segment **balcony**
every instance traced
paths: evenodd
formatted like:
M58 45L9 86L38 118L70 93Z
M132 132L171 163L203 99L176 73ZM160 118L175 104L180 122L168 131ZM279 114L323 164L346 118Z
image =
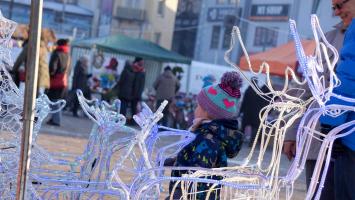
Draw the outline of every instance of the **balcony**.
M119 7L118 6L116 15L113 17L120 19L130 20L139 21L144 21L146 16L146 14L145 10L132 8L123 7Z

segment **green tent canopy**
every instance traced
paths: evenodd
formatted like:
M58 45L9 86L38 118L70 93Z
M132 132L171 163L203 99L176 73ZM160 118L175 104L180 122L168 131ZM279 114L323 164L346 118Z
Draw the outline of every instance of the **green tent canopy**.
M139 56L148 59L165 62L173 62L190 64L192 60L179 54L168 50L158 45L146 40L133 38L120 34L111 36L98 38L74 41L71 45L72 47L91 48L95 47L101 50L114 53L118 53L126 55Z

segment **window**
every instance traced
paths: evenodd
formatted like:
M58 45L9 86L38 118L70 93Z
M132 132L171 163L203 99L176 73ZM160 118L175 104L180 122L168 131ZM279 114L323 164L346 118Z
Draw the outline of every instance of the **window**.
M160 44L161 37L161 33L160 32L156 32L154 35L154 41L156 44Z
M222 48L226 49L227 48L230 46L231 34L233 27L235 24L237 20L237 17L234 15L226 15L224 19L224 35L223 39Z
M277 44L278 33L277 28L276 28L257 27L256 27L255 31L254 42L254 46L257 46L265 48L266 47L275 47Z
M213 26L212 30L211 41L210 48L213 49L217 49L219 45L220 35L221 30L221 26Z
M230 43L232 30L233 27L228 26L230 27L225 27L224 35L223 40L222 48L226 49L230 47Z
M239 0L229 0L229 4L236 4L234 5L239 4Z
M60 3L73 4L77 4L78 2L78 0L48 0L46 1L51 1Z
M225 3L231 4L235 4L239 3L239 0L216 0L216 4L227 4Z
M158 5L158 11L157 11L159 15L163 17L164 16L165 4L165 0L159 0Z
M125 4L124 2L125 7L131 8L135 8L140 9L142 8L142 4L141 0L125 0Z

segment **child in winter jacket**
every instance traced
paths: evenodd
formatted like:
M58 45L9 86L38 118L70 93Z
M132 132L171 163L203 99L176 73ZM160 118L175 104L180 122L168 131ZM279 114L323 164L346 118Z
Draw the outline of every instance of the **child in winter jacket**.
M174 166L180 167L184 166L191 167L215 168L226 167L227 165L227 157L231 158L235 157L241 148L243 135L238 130L238 124L236 119L237 109L237 105L240 98L240 89L242 82L241 78L237 72L228 72L223 75L220 84L210 86L203 88L197 97L198 105L194 112L195 118L190 131L196 134L196 139L180 151L177 156ZM206 193L201 191L208 190L208 184L198 184L197 190L200 191L197 195L197 199L205 199ZM178 186L172 195L174 199L180 199L181 195L180 185ZM172 177L180 177L188 171L177 171L172 171ZM218 199L218 192L213 192L209 199ZM171 193L176 182L171 182L169 188ZM219 177L209 177L215 179L219 179Z

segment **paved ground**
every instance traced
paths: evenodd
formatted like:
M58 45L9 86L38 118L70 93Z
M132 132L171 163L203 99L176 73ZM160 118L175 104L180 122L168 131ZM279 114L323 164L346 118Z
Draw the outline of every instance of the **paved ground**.
M83 149L86 144L89 133L93 124L88 118L85 117L75 118L68 114L70 113L64 113L63 117L62 126L60 127L51 126L44 124L40 132L39 140L39 144L50 151L56 152L60 151L69 153L78 154L83 151ZM294 195L292 199L304 199L305 189L305 183L303 174L297 182L296 180L295 186ZM229 161L230 165L235 165L241 162L241 161L249 152L251 148L245 147L241 151L236 158ZM286 174L290 163L284 156L281 162L281 175ZM266 156L266 160L271 159L271 154L269 151ZM167 140L162 143L169 143L169 139L165 139Z

